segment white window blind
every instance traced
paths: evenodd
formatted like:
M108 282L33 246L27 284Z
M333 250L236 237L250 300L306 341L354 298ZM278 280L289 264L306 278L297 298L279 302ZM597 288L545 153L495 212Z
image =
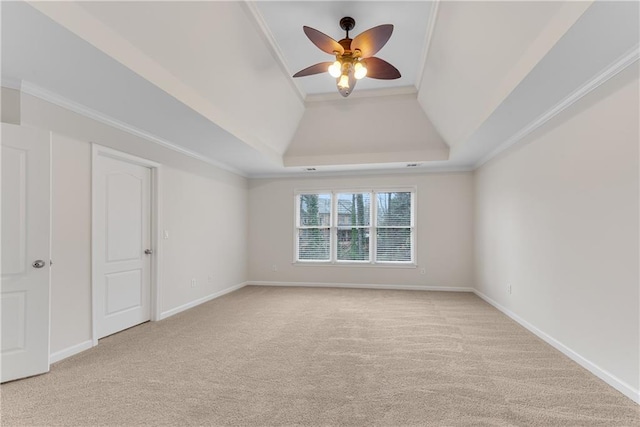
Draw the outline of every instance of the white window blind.
M332 194L299 194L298 199L297 232L298 261L330 261L331 235Z
M371 213L371 193L339 193L336 195L337 203L337 260L342 261L370 261L370 247L369 243L370 237Z
M380 192L376 194L377 207L376 224L377 232L376 259L381 262L407 262L412 260L413 243L412 228L412 213L411 204L412 194L409 192Z
M414 234L414 191L375 191L338 191L315 193L301 193L296 196L297 215L296 224L296 260L302 262L375 263L413 263L415 259Z

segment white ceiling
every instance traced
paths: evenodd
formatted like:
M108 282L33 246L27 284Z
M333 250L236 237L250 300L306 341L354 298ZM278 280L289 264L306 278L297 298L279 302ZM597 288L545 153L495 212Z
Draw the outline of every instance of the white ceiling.
M223 164L248 176L299 174L306 167L317 166L318 172L404 171L407 163L420 162L419 170L468 169L522 137L593 88L638 59L640 2L452 2L148 2L2 2L2 81L18 81L96 113L210 161ZM344 99L337 95L334 80L323 75L292 80L295 71L328 58L305 37L301 25L308 25L339 39L342 34L337 21L347 14L357 19L353 35L385 22L395 24L394 35L378 56L396 65L404 77L396 81L362 80L351 97Z
M637 63L640 32L640 2L594 2L546 53L481 124L465 142L452 148L452 156L463 162L482 163L527 131L531 131L535 125L559 112L559 107L570 105L590 90L598 86L630 64Z
M133 2L94 2L41 3L38 7L49 12L60 13L55 17L99 48L241 140L279 163L304 111L304 105L294 90L290 76L285 74L270 52L262 34L241 2L235 1L192 2L168 1Z
M22 81L40 91L47 91L59 101L76 104L83 109L92 111L141 131L154 138L175 144L216 163L222 163L232 170L244 173L262 173L277 172L279 168L254 149L135 73L23 2L3 2L1 27L2 35L2 77L4 81Z
M452 147L464 142L491 113L507 94L521 81L540 58L526 64L525 74L510 80L512 72L530 55L538 52L529 50L562 7L569 7L576 12L562 21L568 28L589 3L583 2L564 3L560 2L468 2L463 7L453 2L441 2L438 11L438 20L429 51L429 60L425 69L424 83L420 95L425 111L438 127L443 136Z
M283 58L289 75L316 63L334 60L332 56L323 52L310 42L302 30L303 24L318 30L337 40L345 38L345 32L339 26L340 19L348 15L356 20L356 26L350 33L350 39L376 25L387 24L395 25L390 41L375 55L393 64L400 72L402 77L395 80L379 80L367 78L358 81L357 90L377 89L395 87L416 86L418 76L422 69L427 27L433 2L427 1L260 1L254 3L257 7L258 19L262 20ZM312 94L336 93L335 79L324 73L316 75L294 79L304 96Z

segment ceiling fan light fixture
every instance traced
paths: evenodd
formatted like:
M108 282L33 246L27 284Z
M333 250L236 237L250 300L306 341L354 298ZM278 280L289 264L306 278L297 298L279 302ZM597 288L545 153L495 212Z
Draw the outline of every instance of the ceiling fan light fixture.
M349 79L348 75L344 74L342 74L339 79L337 85L339 90L340 89L349 89L350 85L349 84Z
M380 25L369 29L354 38L349 38L349 32L355 27L355 20L350 17L345 17L340 20L340 27L346 31L346 37L337 41L323 33L310 27L303 26L303 31L312 43L324 52L335 56L335 62L321 62L308 67L295 73L292 77L302 77L327 72L335 79L339 93L345 98L354 90L357 81L366 77L383 80L391 80L400 78L401 74L394 66L383 60L374 56L388 41L393 31L393 25L389 24Z
M354 68L354 75L355 79L361 79L367 76L367 69L365 65L361 62L360 61L355 63Z
M329 73L332 77L336 78L340 77L342 68L342 64L337 60L327 68Z
M354 76L353 68L350 63L348 66L343 68L343 72L341 76L336 79L338 92L344 97L348 97L354 89L357 81Z

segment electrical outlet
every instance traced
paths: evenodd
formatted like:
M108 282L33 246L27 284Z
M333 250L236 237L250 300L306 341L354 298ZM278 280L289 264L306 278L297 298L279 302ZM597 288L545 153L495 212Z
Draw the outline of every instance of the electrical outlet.
M213 284L214 282L214 278L211 274L209 277L208 275L208 282L209 284Z
M425 275L426 274L426 270L427 269L424 268L420 269L420 273L421 275Z
M507 288L508 294L512 294L512 287L510 283Z
M167 240L168 238L169 240L169 232L168 230L164 230L163 233L163 239Z
M197 287L197 280L196 278L192 278L191 281L191 287L193 288Z
M272 271L278 271L277 265L275 264L273 264L272 267Z

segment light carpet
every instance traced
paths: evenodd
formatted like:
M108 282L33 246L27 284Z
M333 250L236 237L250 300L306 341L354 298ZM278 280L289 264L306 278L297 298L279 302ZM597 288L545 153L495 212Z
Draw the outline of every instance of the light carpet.
M639 406L472 294L416 291L266 287L249 286L160 322L147 323L101 340L99 346L53 365L51 373L2 385L2 425L231 425L254 426L296 425L385 426L640 426Z

